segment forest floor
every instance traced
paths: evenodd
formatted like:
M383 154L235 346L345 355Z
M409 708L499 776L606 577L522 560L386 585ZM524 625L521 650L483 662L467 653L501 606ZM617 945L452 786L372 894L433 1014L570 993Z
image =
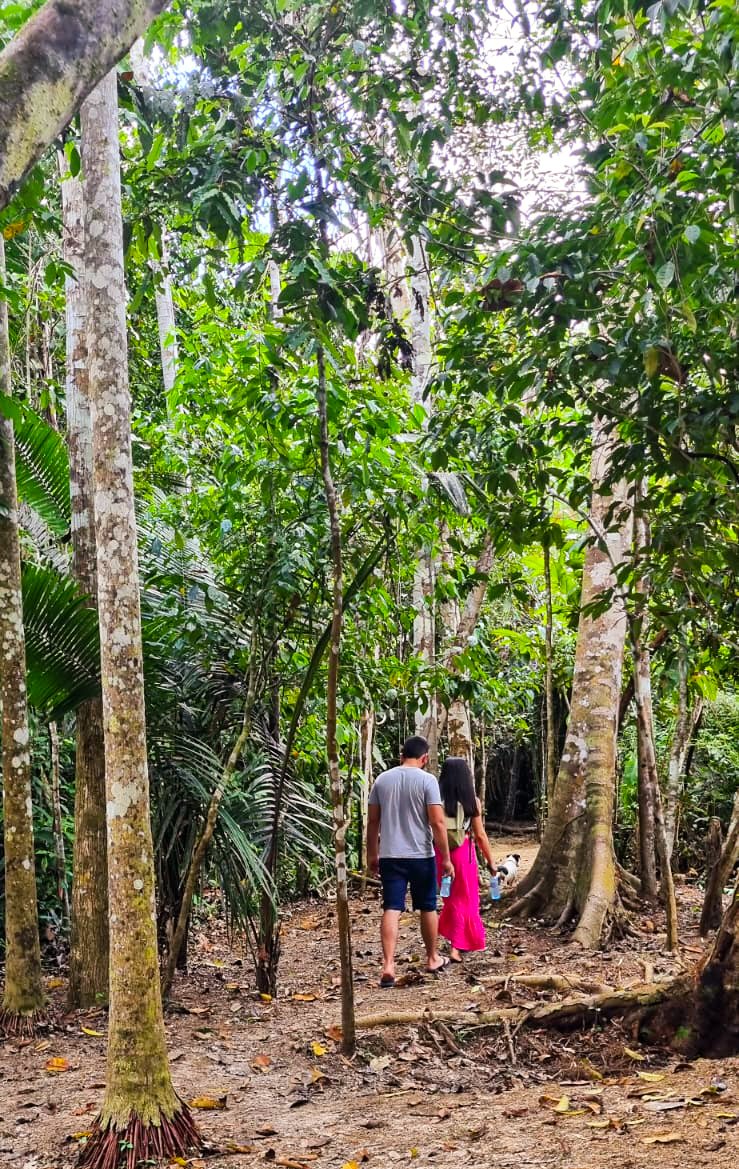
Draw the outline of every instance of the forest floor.
M347 1061L339 1051L338 951L333 907L316 901L295 906L285 918L278 999L266 1002L256 993L249 955L229 947L218 919L200 927L191 946L190 973L177 981L166 1020L173 1075L181 1096L195 1105L207 1148L189 1163L194 1169L239 1169L270 1164L295 1169L384 1169L388 1166L517 1169L603 1169L617 1164L622 1169L682 1169L687 1161L711 1169L737 1164L739 1157L739 1060L682 1062L674 1053L642 1048L621 1022L573 1031L521 1030L516 1034L474 1024L477 1011L559 997L516 987L517 974L560 974L621 986L668 977L702 950L696 933L701 893L688 883L680 885L681 960L664 954L661 915L645 914L634 922L643 932L596 954L582 954L543 927L503 923L498 908L487 907L488 949L437 977L423 975L418 927L411 913L403 918L399 968L407 984L390 991L379 989L379 903L376 889L353 899L352 914L358 1015L450 1009L469 1015L469 1024L449 1030L423 1022L361 1031L355 1058ZM0 1087L0 1166L6 1169L71 1169L101 1100L105 1073L105 1014L100 1011L64 1015L65 982L49 978L50 999L58 1011L58 1027L42 1039L4 1046ZM533 837L496 840L497 851L519 851L524 872L537 852Z

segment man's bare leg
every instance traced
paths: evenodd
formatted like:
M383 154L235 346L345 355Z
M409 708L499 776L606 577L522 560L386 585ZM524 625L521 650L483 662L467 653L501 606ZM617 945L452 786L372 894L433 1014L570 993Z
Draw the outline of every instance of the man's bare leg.
M395 958L399 929L400 911L387 909L383 912L381 923L381 938L383 954L383 976L395 977Z
M439 969L448 963L438 954L438 911L421 911L420 916L421 931L427 955L427 969L432 972Z

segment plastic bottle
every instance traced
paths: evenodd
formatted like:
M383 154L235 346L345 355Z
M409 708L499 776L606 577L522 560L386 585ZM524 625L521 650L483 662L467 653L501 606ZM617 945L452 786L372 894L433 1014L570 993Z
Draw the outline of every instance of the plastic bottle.
M442 879L440 889L440 896L444 899L448 898L451 892L452 880L451 876L445 875Z
M490 899L493 901L497 901L501 899L501 894L500 881L498 875L495 873L491 875L489 887Z

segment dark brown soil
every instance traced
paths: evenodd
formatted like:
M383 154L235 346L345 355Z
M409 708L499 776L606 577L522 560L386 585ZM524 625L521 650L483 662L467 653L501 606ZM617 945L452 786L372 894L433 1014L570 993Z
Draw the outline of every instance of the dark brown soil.
M685 1063L673 1054L641 1048L626 1024L616 1022L568 1033L478 1027L477 1012L559 996L516 987L517 973L557 973L619 986L669 976L694 961L702 948L696 934L701 895L689 885L680 885L682 951L679 959L663 953L662 917L646 912L634 922L643 931L596 955L584 955L542 927L504 924L498 910L487 910L488 950L438 978L423 975L418 927L410 914L403 920L400 970L408 974L407 984L392 991L379 990L378 902L374 890L353 901L353 935L359 1016L429 1009L458 1009L470 1022L449 1028L426 1023L362 1031L354 1060L344 1059L335 1038L339 1018L337 945L333 910L324 901L297 906L285 919L278 1000L265 1002L256 992L248 954L228 946L219 920L203 923L193 942L189 975L176 983L167 1023L174 1078L182 1097L191 1103L207 1141L206 1150L187 1164L215 1169L278 1165L293 1169L381 1169L394 1165L539 1169L552 1165L572 1169L682 1169L687 1161L707 1169L727 1169L739 1157L739 1059ZM0 1166L6 1169L72 1169L101 1099L104 1081L106 1020L103 1011L63 1015L65 985L51 979L50 998L58 1012L60 1028L37 1040L4 1044L0 1088ZM515 844L526 868L536 851L535 841L528 836ZM490 980L510 974L508 984Z

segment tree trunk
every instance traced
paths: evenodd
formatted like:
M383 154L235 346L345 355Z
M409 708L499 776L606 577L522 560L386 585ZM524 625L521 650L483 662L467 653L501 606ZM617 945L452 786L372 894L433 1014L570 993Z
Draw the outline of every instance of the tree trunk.
M674 1012L668 1018L675 1041L688 1057L707 1056L723 1058L735 1055L739 1052L739 885L734 892L731 905L724 915L713 945L706 960L699 968L697 983L688 987L682 1002L677 995Z
M49 0L29 19L0 55L0 210L6 205L28 172L77 111L84 99L103 76L123 57L137 37L143 34L153 19L166 5L167 0L61 0Z
M686 763L691 741L701 717L703 706L703 699L697 698L692 707L689 706L687 681L688 665L686 646L680 646L678 660L679 679L678 686L678 716L670 751L665 807L665 825L668 853L671 859L677 837L678 813Z
M619 596L614 594L607 610L596 617L586 610L605 590L616 589L614 571L623 559L628 542L628 525L618 513L624 502L623 488L614 486L612 496L600 493L608 471L613 441L600 422L593 426L591 526L596 534L585 555L580 614L567 733L549 816L535 863L516 889L518 895L509 912L544 917L563 925L574 915L580 918L573 938L588 949L597 947L618 908L612 822L616 763L616 730L626 629L625 609ZM614 504L617 511L606 531L606 523Z
M61 802L59 742L58 730L56 722L49 722L49 730L51 765L51 800L55 861L57 880L57 896L60 903L62 919L67 929L70 919L70 906L67 886L66 865L66 854L63 830Z
M136 527L134 505L120 186L116 76L111 72L82 107L82 159L85 178L85 271L91 414L106 775L110 925L110 1004L106 1094L83 1158L85 1166L114 1165L123 1141L128 1169L149 1158L181 1155L200 1141L192 1119L173 1089L167 1057L157 955L154 861L150 817Z
M363 888L369 873L367 858L366 836L368 815L369 796L373 780L373 749L375 722L375 713L374 709L370 704L364 712L360 720L359 733L359 757L361 790L360 803L359 850L359 870L363 875Z
M107 1002L109 956L105 795L105 764L101 698L92 698L81 704L76 713L75 802L68 1002L71 1007L88 1007ZM84 284L84 186L78 178L67 177L62 180L63 257L71 270L65 282L66 312L66 405L72 523L72 573L92 608L97 606L97 573L93 505L92 464L92 433L88 384L86 291ZM60 154L59 164L62 175L67 175L66 159Z
M551 548L546 542L543 547L544 563L546 618L545 629L545 690L546 712L545 751L545 784L546 806L550 807L553 801L557 770L557 732L554 707L554 693L553 670L554 655L553 646L553 605L551 571Z
M342 1016L342 1049L346 1055L353 1055L356 1045L350 914L348 893L346 839L347 828L337 735L337 713L338 679L343 618L343 569L339 503L332 476L328 422L325 360L323 348L319 346L317 357L321 464L325 495L329 518L333 587L332 618L328 665L327 692L326 739L334 827L337 919L340 952Z
M700 923L700 930L701 936L705 936L711 930L719 928L723 913L723 884L719 884L716 878L721 861L723 849L723 838L721 820L717 817L711 817L706 842L706 859L707 877L706 888Z
M0 415L0 698L2 708L3 817L5 880L5 984L0 1017L0 1034L31 1034L43 1005L35 868L28 714L26 696L26 666L21 583L21 570L13 424ZM0 390L7 395L12 391L7 301L0 299ZM0 231L0 287L6 284L4 240Z
M717 925L716 917L720 918L721 912L723 891L739 858L739 790L735 795L732 813L726 837L717 862L709 867L708 876L700 924L700 932L703 937ZM715 910L718 905L718 914Z
M655 812L659 788L653 733L653 720L651 678L651 659L646 643L648 616L648 589L641 572L641 562L647 552L649 544L648 522L643 512L644 485L639 483L635 493L634 551L637 579L637 592L643 600L643 611L640 615L641 628L637 629L636 621L632 623L634 693L637 709L637 738L639 870L642 896L648 900L656 900L658 891L657 878Z

